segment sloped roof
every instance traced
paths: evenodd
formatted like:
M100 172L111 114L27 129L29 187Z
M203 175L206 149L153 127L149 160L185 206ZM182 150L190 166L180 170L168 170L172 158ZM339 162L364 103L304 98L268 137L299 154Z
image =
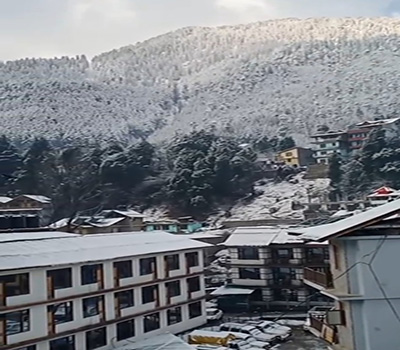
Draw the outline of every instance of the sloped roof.
M111 209L109 210L103 210L101 214L105 214L111 213L113 212L123 216L134 218L144 218L145 216L145 215L133 210L117 210Z
M29 195L25 194L20 196L25 197L26 197L38 202L44 203L51 203L51 199L45 196L41 195ZM18 198L17 196L16 198Z
M12 200L12 199L11 197L1 196L0 197L0 203L6 203Z
M62 238L78 236L77 234L53 231L42 231L38 232L20 232L4 233L0 233L0 243L10 242L25 241L29 241L45 239Z
M220 287L211 293L211 295L219 296L226 295L247 295L252 294L255 290L256 289L248 288L232 287L226 286L222 286Z
M170 234L162 231L155 231L151 232L138 232L86 235L78 235L47 239L29 240L29 239L17 241L3 242L0 245L0 262L1 270L21 269L35 267L66 265L115 259L120 258L137 256L190 249L200 249L210 246L209 244L189 239L182 236Z
M384 219L392 216L400 212L400 200L396 200L385 204L346 218L332 223L323 225L299 229L289 229L289 234L299 235L300 239L315 241L325 241L334 237L340 236L368 226L383 220Z

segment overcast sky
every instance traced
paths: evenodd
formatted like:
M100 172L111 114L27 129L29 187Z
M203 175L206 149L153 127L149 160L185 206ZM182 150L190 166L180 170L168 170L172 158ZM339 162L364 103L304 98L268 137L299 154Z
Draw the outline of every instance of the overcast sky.
M400 0L0 0L0 60L5 60L29 57L51 57L55 56L85 54L90 57L99 53L147 39L184 26L208 26L243 23L274 18L292 17L339 16L397 16L400 12Z

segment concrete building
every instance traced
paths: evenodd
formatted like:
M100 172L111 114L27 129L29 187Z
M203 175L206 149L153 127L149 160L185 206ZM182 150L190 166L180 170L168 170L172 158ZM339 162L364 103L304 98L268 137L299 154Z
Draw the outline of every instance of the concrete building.
M298 167L307 166L315 163L313 156L313 152L311 149L300 147L291 147L293 148L286 149L282 151L277 154L277 161L282 162L289 166L294 166Z
M287 309L302 302L302 309L307 309L312 306L326 304L327 298L319 295L309 298L313 291L310 287L303 284L303 270L305 266L322 269L327 267L329 256L327 244L305 244L304 241L288 235L285 228L273 227L241 227L236 229L224 244L229 249L230 261L230 272L228 285L221 288L211 294L219 296L219 303L221 307L267 310L276 309Z
M312 149L316 163L321 164L328 164L331 156L335 153L345 158L348 154L347 131L326 131L328 132L321 133L311 136L313 145Z
M367 196L367 198L371 206L378 206L400 198L400 191L394 189L387 186L384 186L377 189L371 194Z
M148 337L167 332L177 333L200 326L206 322L205 305L205 291L203 273L203 250L208 244L163 232L141 232L88 235L84 236L60 232L11 233L0 235L0 348L4 350L108 350Z
M395 349L399 348L400 306L400 283L395 271L400 263L400 222L399 218L400 210L400 200L396 200L331 224L289 231L301 239L311 242L321 242L329 240L330 244L330 269L324 269L306 268L304 272L304 282L313 288L317 294L324 294L336 303L333 310L328 312L323 320L312 320L316 329L321 332L321 336L332 344L330 348L334 350L362 350Z

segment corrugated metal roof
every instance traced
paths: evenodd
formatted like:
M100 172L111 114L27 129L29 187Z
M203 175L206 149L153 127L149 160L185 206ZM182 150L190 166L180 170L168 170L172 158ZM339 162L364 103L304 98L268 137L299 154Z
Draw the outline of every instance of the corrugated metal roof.
M169 333L158 335L150 338L134 341L129 341L127 345L121 346L116 346L112 349L117 350L193 350L192 346L188 344L178 337Z
M34 240L24 240L13 242L4 242L0 244L0 265L2 270L17 269L32 267L64 265L77 263L115 259L124 257L139 256L143 255L188 249L204 248L210 245L199 241L192 240L183 236L174 235L161 231L154 231L152 232L138 232L105 234L85 235L84 236L78 235L71 237Z
M217 296L228 295L248 295L253 293L255 289L247 288L230 287L226 286L222 286L220 287L211 293L211 295Z
M400 212L400 200L396 200L368 210L341 220L328 224L317 226L300 229L289 229L289 234L299 235L301 239L316 241L324 241L336 236L342 235L367 226L394 215Z

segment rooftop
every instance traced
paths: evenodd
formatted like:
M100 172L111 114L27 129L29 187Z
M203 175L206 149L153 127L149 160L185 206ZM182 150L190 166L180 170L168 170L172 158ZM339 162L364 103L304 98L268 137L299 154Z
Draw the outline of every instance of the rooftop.
M379 222L396 214L400 213L400 200L395 200L385 204L346 218L335 222L323 225L299 229L289 229L289 233L291 234L300 236L300 239L315 241L325 241L331 238L343 235Z
M192 240L183 236L174 235L161 231L154 231L152 232L139 232L85 235L74 235L57 232L48 232L54 236L50 238L44 238L44 233L38 235L37 239L20 239L25 235L29 235L30 233L19 234L20 240L10 238L0 243L0 265L2 270L19 269L37 267L52 266L91 262L116 259L126 257L137 256L190 249L200 249L210 245L199 241Z
M22 232L4 233L0 233L0 243L10 242L25 241L42 240L44 239L61 238L79 236L76 234L67 233L63 232L45 231L39 231L37 232Z
M174 335L169 333L159 335L144 339L135 341L126 341L126 344L122 346L114 346L113 349L116 350L193 350L192 346L188 344L178 337Z

